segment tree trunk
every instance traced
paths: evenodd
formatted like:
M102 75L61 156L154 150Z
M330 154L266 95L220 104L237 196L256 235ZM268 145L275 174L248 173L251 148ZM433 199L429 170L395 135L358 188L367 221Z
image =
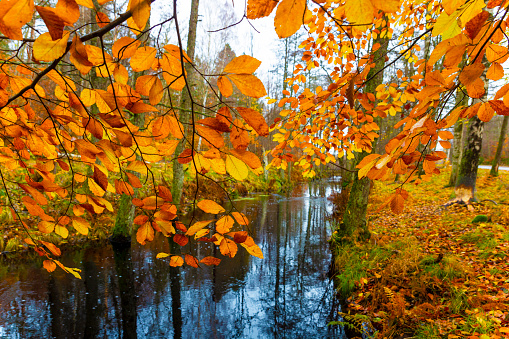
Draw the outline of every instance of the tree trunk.
M456 200L468 203L475 201L475 195L476 181L480 155L482 144L482 139L484 127L484 123L477 116L470 119L467 137L468 142L466 144L463 150L458 172L458 176L455 187Z
M338 230L339 236L349 242L355 238L361 240L365 240L369 239L370 235L368 228L366 215L369 195L371 184L371 180L366 177L359 179L356 173L353 176L353 183L345 212L343 216L343 220ZM382 84L384 72L382 71L385 66L385 57L387 53L388 38L378 38L373 41L373 45L379 44L380 48L373 53L373 57L375 65L366 76L369 79L380 71L376 77L368 81L365 88L366 93L371 93L376 95L376 89L378 85ZM364 152L357 154L354 167L361 162L363 158L370 153ZM372 150L376 149L376 138L372 146ZM376 122L380 123L378 118Z
M455 193L456 197L454 201L468 204L471 202L475 201L476 180L482 144L482 140L484 127L484 123L476 116L469 120L468 125L468 131L466 137L466 141L461 155L461 159L458 170L458 176L455 187ZM488 90L488 81L486 77L486 72L485 70L481 77L483 79L485 92L481 101L486 99ZM473 100L473 104L474 104L480 101L480 99ZM486 64L486 58L482 61Z
M464 142L463 136L463 132L464 124L463 120L458 120L454 126L454 139L451 158L451 163L452 167L451 172L450 179L447 187L451 187L455 186L457 180L458 174L458 169L461 158L462 151ZM468 103L468 97L458 88L456 96L456 106L460 105L465 107Z
M509 116L504 116L498 143L496 152L495 157L492 163L492 166L490 171L490 175L494 176L498 176L498 170L501 157L504 144L508 129Z
M194 69L191 63L185 63L184 67L187 73L186 82L187 80L187 85L183 90L181 101L182 110L180 114L180 121L183 125L185 130L184 133L185 138L178 145L175 152L176 155L180 154L185 148L188 137L190 133L187 126L192 119L192 115L194 114L194 108L191 90L194 84ZM187 54L191 60L194 60L196 40L196 34L198 19L199 0L192 0L191 5L191 11L189 25L187 45ZM176 204L180 204L183 189L184 179L184 172L183 165L177 161L173 161L173 171L172 190L173 202ZM194 147L194 139L191 134L190 147Z

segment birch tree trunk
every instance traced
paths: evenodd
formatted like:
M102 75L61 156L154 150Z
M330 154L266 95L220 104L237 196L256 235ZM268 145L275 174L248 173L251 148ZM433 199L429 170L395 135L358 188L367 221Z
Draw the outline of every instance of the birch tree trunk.
M492 166L490 171L490 175L494 176L498 176L498 170L502 152L504 144L508 129L509 116L504 116L498 143L496 152L495 157L492 163Z

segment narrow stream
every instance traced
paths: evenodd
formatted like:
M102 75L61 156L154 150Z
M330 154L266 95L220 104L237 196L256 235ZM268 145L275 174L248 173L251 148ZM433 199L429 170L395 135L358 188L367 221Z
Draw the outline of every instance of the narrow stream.
M170 268L166 262L155 258L156 253L169 250L167 240L162 237L148 246L135 245L131 250L115 253L110 246L79 251L66 255L62 260L66 265L82 269L82 281L60 271L49 274L36 262L8 271L4 259L0 277L0 338L194 338L340 338L340 333L327 327L335 308L332 296L333 287L327 276L331 258L327 240L330 234L330 226L326 220L327 211L331 208L326 198L337 183L331 181L298 185L289 195L255 195L235 202L236 208L251 220L253 237L264 253L265 259L252 257L241 247L234 259L223 259L219 267L189 268ZM214 250L200 245L192 250L200 258Z

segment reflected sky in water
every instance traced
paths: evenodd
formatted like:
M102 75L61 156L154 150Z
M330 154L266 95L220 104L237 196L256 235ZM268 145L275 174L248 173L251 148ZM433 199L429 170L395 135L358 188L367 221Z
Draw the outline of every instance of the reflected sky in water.
M298 185L290 195L255 196L233 203L239 211L246 214L251 222L251 234L263 251L265 259L252 258L241 246L234 259L224 258L218 267L190 268L170 268L166 262L154 258L159 251L174 251L174 247L163 236L147 246L134 245L132 249L114 252L110 246L79 251L66 255L62 260L65 265L82 268L82 281L60 271L50 274L41 268L41 262L6 269L8 262L1 262L4 267L0 282L0 338L23 338L42 337L65 338L325 338L341 338L340 334L326 327L336 312L332 297L333 287L327 276L331 258L327 240L331 231L325 216L330 208L326 199L336 182ZM204 242L183 248L183 252L201 257L211 255L222 257L217 249Z

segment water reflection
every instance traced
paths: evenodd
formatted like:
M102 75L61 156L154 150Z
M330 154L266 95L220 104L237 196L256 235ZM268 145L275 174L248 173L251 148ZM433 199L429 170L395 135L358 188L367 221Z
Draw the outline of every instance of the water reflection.
M129 249L117 249L113 251L111 247L78 251L62 259L68 266L81 267L83 280L77 280L58 271L50 275L40 268L40 262L20 267L4 275L0 283L0 337L13 338L45 337L60 338L80 337L87 338L265 338L340 337L326 326L333 308L331 295L332 287L327 277L331 257L327 241L329 230L326 220L327 204L326 198L335 182L299 186L288 196L277 195L261 196L236 202L235 206L251 220L251 233L264 252L265 259L250 257L242 247L234 259L224 259L218 267L198 269L188 268L170 268L165 262L155 259L155 253L162 250L176 253L172 243L163 238L147 247L136 245ZM182 250L198 256L219 255L214 247L201 243Z

